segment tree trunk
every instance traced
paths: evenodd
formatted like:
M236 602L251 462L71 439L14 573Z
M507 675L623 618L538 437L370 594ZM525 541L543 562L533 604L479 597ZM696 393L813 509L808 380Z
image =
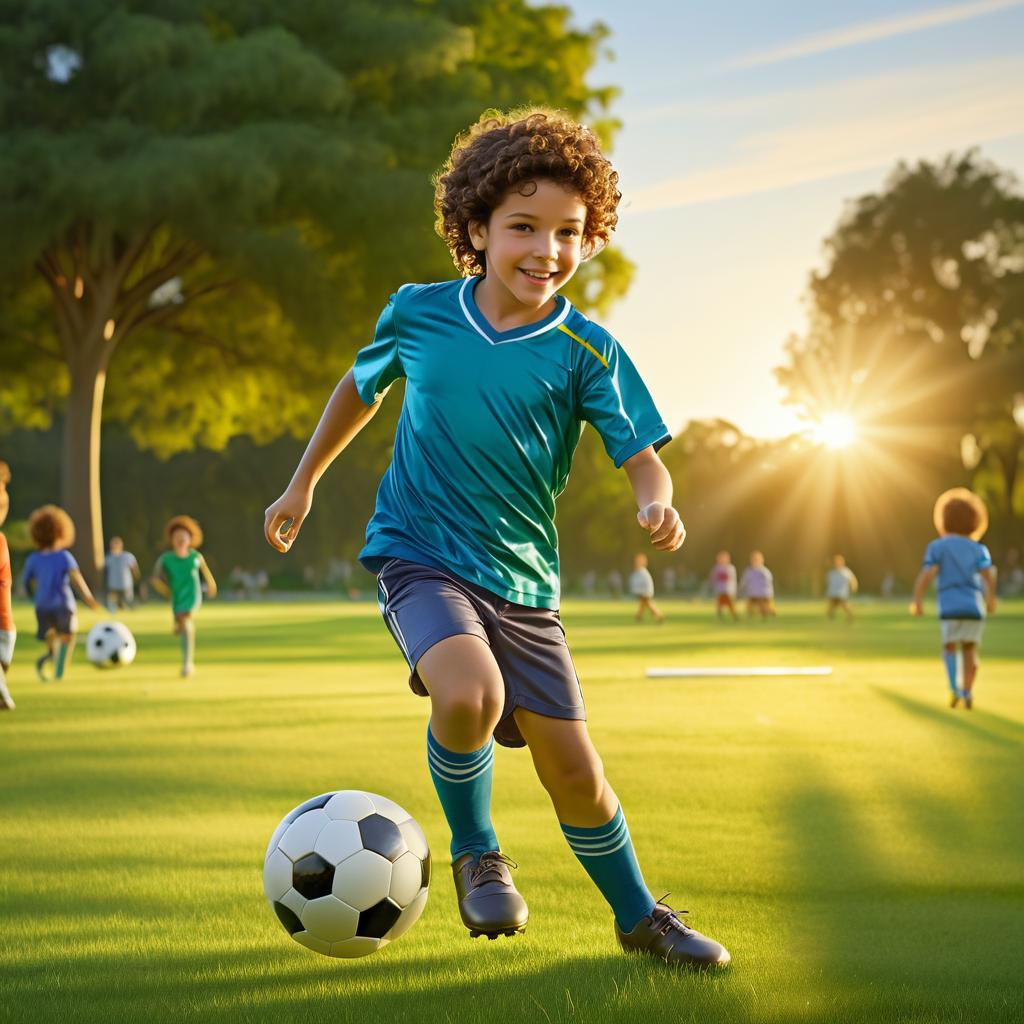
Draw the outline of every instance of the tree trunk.
M76 537L72 550L88 583L95 591L98 587L104 554L100 492L100 431L102 407L106 376L106 358L90 353L94 357L77 359L70 366L70 388L63 431L62 488L62 504L75 523Z

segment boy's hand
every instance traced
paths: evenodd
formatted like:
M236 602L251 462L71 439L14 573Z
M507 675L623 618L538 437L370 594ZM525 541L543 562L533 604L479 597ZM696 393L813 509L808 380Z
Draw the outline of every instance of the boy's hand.
M666 506L659 502L652 502L638 511L637 518L639 524L650 532L652 545L658 550L667 551L677 550L682 544L687 534L677 511L672 506Z
M923 604L919 601L911 601L909 608L910 614L915 617L919 617L923 615Z
M101 606L95 598L91 598L86 602L92 611L97 612L101 611Z
M997 597L994 595L989 595L986 600L986 607L987 613L992 614L996 612L997 608Z
M312 491L289 489L265 511L265 536L269 544L277 550L283 553L287 552L297 537L302 524L309 512L312 501Z

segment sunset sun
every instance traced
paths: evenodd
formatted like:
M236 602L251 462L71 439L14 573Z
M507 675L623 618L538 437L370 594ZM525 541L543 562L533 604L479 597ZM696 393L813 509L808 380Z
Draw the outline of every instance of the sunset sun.
M857 424L849 414L836 412L823 415L814 428L814 439L819 443L831 449L844 449L857 440Z

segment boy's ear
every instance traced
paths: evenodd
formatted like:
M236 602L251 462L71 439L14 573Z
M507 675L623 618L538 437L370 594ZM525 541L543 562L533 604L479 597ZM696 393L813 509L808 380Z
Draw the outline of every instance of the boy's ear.
M467 224L467 229L470 240L476 250L482 251L486 248L487 234L487 225L483 222L475 220L470 220Z

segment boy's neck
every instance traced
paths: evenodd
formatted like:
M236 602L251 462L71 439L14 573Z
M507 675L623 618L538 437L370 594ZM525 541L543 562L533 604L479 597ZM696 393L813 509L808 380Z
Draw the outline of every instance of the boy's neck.
M474 287L473 298L478 308L492 326L499 332L529 325L543 320L555 311L557 300L554 296L538 308L525 306L496 279L485 275Z

